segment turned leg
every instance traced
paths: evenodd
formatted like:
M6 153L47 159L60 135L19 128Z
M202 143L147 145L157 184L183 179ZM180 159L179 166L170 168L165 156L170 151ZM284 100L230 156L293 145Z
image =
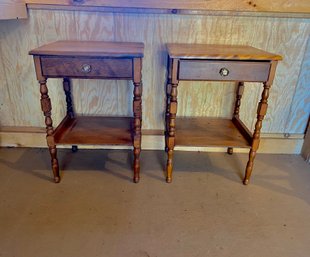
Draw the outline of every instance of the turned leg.
M168 145L169 127L169 114L171 98L171 91L172 87L171 85L171 81L168 81L167 85L166 86L166 105L165 122L165 151L168 152Z
M46 130L47 136L46 135L47 143L51 157L52 168L55 182L56 183L60 182L59 170L59 166L57 158L57 152L56 145L54 141L53 131L54 133L51 115L51 101L48 95L48 89L46 83L46 79L39 81L40 85L41 101L41 108L45 117Z
M236 98L234 112L233 116L235 117L239 117L240 110L241 100L244 90L244 82L238 82L236 94Z
M260 140L260 133L262 126L262 122L267 111L268 104L269 90L271 85L267 83L264 83L264 89L262 95L262 97L258 106L257 113L257 121L256 121L252 144L251 149L249 154L249 158L246 169L245 176L243 182L246 186L249 182L252 171L257 150L259 146Z
M63 81L63 87L65 94L66 98L67 110L67 114L70 118L74 118L73 104L72 99L71 91L70 80L68 78L64 78Z
M168 156L166 169L167 173L167 175L166 179L167 183L171 183L172 181L173 159L173 152L175 144L175 124L177 109L177 90L178 82L177 78L178 66L178 59L173 59L172 61L171 82L171 89L169 106L168 113L169 111L168 122L168 127L167 144L168 150L167 152Z
M166 87L166 103L165 120L165 151L168 152L168 143L169 125L169 113L171 97L171 65L171 60L172 59L168 58L168 77Z
M133 93L134 95L133 102L134 124L133 142L134 150L134 176L133 181L138 184L140 177L140 163L141 141L141 136L142 114L142 81L141 83L142 77L141 73L142 67L142 60L141 58L138 58L134 59L134 89Z
M68 78L64 78L63 81L63 87L65 94L66 98L67 110L67 116L71 118L74 118L74 113L72 97L71 90L70 79ZM78 150L78 146L73 144L71 149L73 153L77 152Z
M242 96L244 91L244 82L237 82L236 98L234 110L233 117L239 118L240 109L241 101ZM233 153L233 149L232 147L228 147L227 152L230 155L234 154Z

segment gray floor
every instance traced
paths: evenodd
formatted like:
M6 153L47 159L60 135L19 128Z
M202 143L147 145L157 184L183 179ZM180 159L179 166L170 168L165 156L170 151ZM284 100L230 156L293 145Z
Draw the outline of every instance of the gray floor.
M30 257L61 256L88 257L95 256L196 257L215 256L242 257L306 257L310 256L310 167L300 156L288 155L257 155L251 183L247 186L242 186L241 179L248 156L243 154L206 153L176 152L175 156L174 179L172 184L165 184L163 170L166 155L159 151L144 151L142 157L141 181L138 185L131 182L131 152L124 150L81 150L74 154L67 150L59 150L59 158L62 171L62 180L60 184L51 183L50 159L46 149L7 149L1 148L0 156L0 257Z

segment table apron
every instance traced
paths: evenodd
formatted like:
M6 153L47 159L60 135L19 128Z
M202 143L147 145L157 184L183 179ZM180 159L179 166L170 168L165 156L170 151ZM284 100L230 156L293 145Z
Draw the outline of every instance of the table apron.
M179 80L194 80L221 81L237 81L260 82L264 82L268 80L269 73L271 64L270 62L254 61L230 61L196 60L180 60L179 73L178 71L179 77L178 75Z
M133 68L132 59L122 59L86 58L62 57L41 57L42 75L48 77L61 77L84 78L92 78L115 79L128 79L133 77Z

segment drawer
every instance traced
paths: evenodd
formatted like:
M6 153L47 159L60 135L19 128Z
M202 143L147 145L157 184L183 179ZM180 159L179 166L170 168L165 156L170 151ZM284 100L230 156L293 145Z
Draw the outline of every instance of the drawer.
M125 79L129 79L133 77L132 59L119 59L97 58L88 58L60 57L41 57L41 61L42 71L43 76L52 77L61 77L84 78L97 78L118 79L122 78Z
M268 80L268 78L270 67L270 62L241 61L225 61L203 60L180 60L179 75L179 80L198 80L221 81L237 81L260 82L264 82Z

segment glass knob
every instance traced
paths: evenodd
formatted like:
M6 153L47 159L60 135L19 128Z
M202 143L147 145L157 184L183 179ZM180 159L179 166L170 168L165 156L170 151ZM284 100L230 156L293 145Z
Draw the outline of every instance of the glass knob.
M221 76L225 76L224 77L229 75L229 70L226 68L221 68L219 72Z
M80 70L84 73L88 73L91 72L91 65L87 64L83 64L85 65L82 65L82 69Z

